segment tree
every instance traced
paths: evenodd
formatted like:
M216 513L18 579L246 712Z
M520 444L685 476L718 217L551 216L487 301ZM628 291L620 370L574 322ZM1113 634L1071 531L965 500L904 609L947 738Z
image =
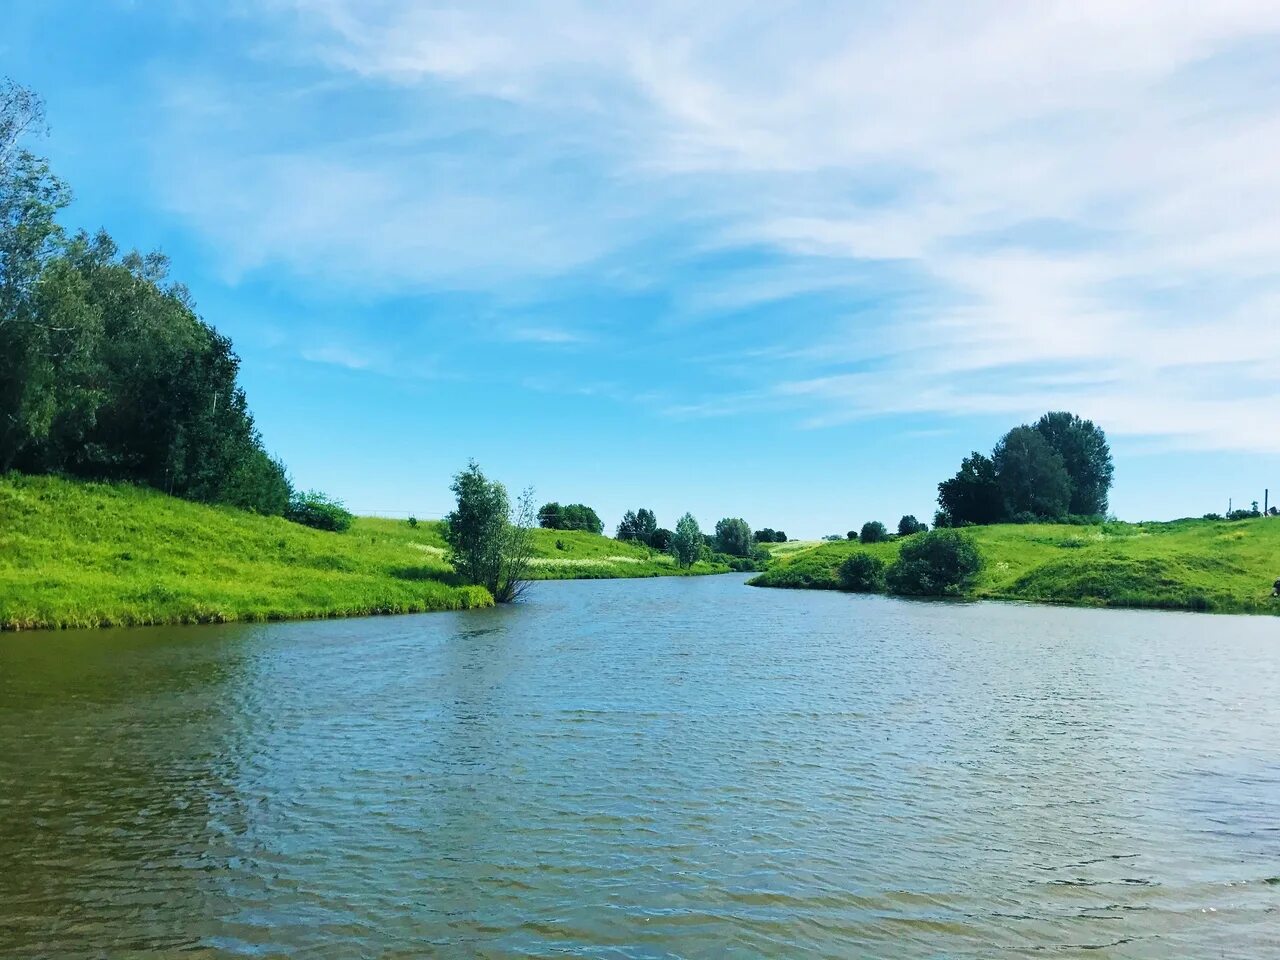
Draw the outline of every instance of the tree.
M886 570L886 580L890 592L903 595L928 596L959 596L965 591L982 568L982 559L973 543L963 534L954 530L935 530L905 542L896 561Z
M635 540L646 544L650 543L657 528L657 522L654 513L645 507L635 511L627 511L618 526L615 539L622 540Z
M449 548L449 560L464 581L486 587L498 603L510 602L518 598L528 584L528 572L532 555L532 528L536 518L531 490L521 495L513 517L506 489L501 483L487 479L475 461L471 461L466 469L456 475L451 487L456 497L456 508L446 516L445 538Z
M898 534L901 536L909 536L919 532L923 532L927 530L927 525L919 521L912 515L904 515L900 520L898 526Z
M562 529L562 509L559 503L549 502L539 508L538 515L539 526L544 529Z
M845 559L837 569L837 579L842 589L854 592L881 592L885 586L885 564L881 559L865 552L858 552Z
M654 549L663 553L670 553L674 535L673 531L665 528L658 528L653 534L648 543L648 545Z
M954 477L939 484L938 501L947 526L962 526L966 524L991 524L1000 522L1004 517L1004 500L996 476L996 469L993 460L975 451L962 461L961 468ZM939 526L939 518L935 518L935 526Z
M781 530L777 530L775 533L774 542L779 543L785 543L788 539L787 534Z
M1068 511L1072 514L1094 516L1105 515L1108 509L1109 491L1113 481L1114 467L1108 443L1104 431L1092 422L1069 412L1061 411L1043 414L1034 427L1062 458L1072 486Z
M38 284L46 264L55 256L62 236L55 217L71 200L66 186L50 172L47 163L20 146L24 133L43 125L43 103L34 93L8 80L0 82L0 473L13 466L21 448L46 436L58 412L57 390L64 381L61 361L68 331L55 328L40 310ZM58 319L76 323L80 316L74 305L75 294L64 273L55 279L56 290L45 293L58 304ZM74 349L72 362L81 359L81 350Z
M751 556L753 551L753 541L750 528L744 519L737 518L724 518L717 522L715 529L715 537L716 549L731 556L742 557Z
M859 533L855 530L849 530L846 534L846 539L851 542L857 542L859 538Z
M865 544L871 544L884 541L887 537L887 530L884 524L878 521L869 521L863 525L860 534L860 541Z
M603 532L603 524L593 509L582 504L570 504L562 506L555 502L549 502L541 507L538 512L538 521L541 528L564 530L581 530L599 534Z
M1059 518L1065 516L1071 503L1072 485L1062 457L1035 428L1020 426L1012 430L997 444L992 457L1000 490L1004 500L1006 517L1014 518L1027 515L1037 518Z
M294 492L284 516L288 520L317 529L336 532L346 531L350 526L354 518L341 501L327 496L319 491Z
M45 162L20 146L23 134L43 125L40 98L11 82L0 83L0 471L59 472L88 478L130 480L194 500L225 503L265 513L283 514L293 493L282 464L266 454L238 381L239 360L227 339L197 316L186 288L167 281L167 260L161 255L121 254L107 235L66 237L54 219L70 195Z
M672 539L671 550L679 565L683 567L689 567L698 560L704 543L703 536L696 520L691 514L685 513L677 523Z
M599 517L594 509L583 504L577 503L563 506L561 520L563 529L584 531L599 535L603 530L603 524Z

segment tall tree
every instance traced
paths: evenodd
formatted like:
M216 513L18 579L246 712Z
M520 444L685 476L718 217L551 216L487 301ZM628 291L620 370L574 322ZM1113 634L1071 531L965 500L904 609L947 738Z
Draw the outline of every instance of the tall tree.
M647 508L641 508L636 511L627 511L617 528L616 539L623 540L633 540L651 544L658 527L655 514Z
M1035 428L1020 426L1010 431L995 447L992 459L1008 517L1015 518L1026 513L1038 518L1059 518L1067 513L1071 501L1072 485L1062 457Z
M1069 513L1084 515L1101 515L1107 512L1110 488L1113 482L1114 466L1106 436L1103 430L1092 422L1069 412L1061 411L1043 414L1034 427L1063 459L1064 465L1072 484Z
M671 551L678 563L684 567L689 567L698 560L703 544L703 536L696 520L690 513L685 513L677 523L671 543Z
M991 458L976 451L962 461L961 467L955 476L938 484L939 518L954 527L969 524L991 524L1000 522L1004 517L1004 501L996 476L996 468Z
M532 549L532 528L536 518L531 491L526 491L517 503L514 517L506 489L501 483L487 479L476 462L472 460L466 469L456 475L451 486L456 498L456 507L446 517L445 539L449 547L449 559L460 576L468 583L484 586L499 603L515 601L527 586Z
M57 212L68 204L71 196L63 183L50 172L47 163L21 146L23 135L43 125L43 103L30 91L6 79L0 83L0 471L11 468L23 446L46 435L58 410L55 395L62 382L61 361L79 362L79 350L66 351L69 330L64 325L78 321L77 310L59 309L54 320L41 314L38 284L46 263L55 256L62 236L55 219ZM46 299L65 309L69 304L65 275L54 279L59 297L47 292Z
M751 530L746 521L740 518L724 518L717 522L715 530L716 547L719 551L733 556L742 557L749 557L753 550L753 540Z

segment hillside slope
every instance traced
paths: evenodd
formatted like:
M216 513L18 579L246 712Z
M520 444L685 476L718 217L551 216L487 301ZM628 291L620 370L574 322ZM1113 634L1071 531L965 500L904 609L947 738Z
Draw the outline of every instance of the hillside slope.
M1104 606L1144 607L1229 612L1280 612L1280 601L1271 600L1272 583L1280 576L1280 518L1264 518L1233 522L1194 520L1137 524L1111 523L1088 527L1050 524L1006 525L966 528L986 563L971 593L971 597ZM864 546L854 543L829 543L779 555L770 570L751 581L756 586L838 589L836 570L842 560L855 551L873 552L889 563L896 557L901 541Z
M277 518L188 502L128 484L98 484L12 474L0 478L0 628L17 629L285 619L462 609L493 604L484 588L458 585L445 559L441 525L359 517L345 534L317 531ZM723 567L700 563L691 571L678 571L669 558L640 547L582 533L536 531L537 578L599 577L723 572Z

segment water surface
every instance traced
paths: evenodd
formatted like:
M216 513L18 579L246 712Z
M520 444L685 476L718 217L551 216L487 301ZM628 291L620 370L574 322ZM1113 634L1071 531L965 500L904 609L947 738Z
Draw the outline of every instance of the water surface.
M0 956L389 957L1263 957L1280 955L1280 622L1259 618L908 602L822 593L746 589L741 577L538 583L526 604L493 611L328 622L0 636Z

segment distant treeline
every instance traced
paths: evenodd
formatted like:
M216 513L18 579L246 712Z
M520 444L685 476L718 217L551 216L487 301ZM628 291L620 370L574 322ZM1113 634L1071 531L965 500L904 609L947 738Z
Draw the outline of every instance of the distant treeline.
M59 472L82 477L136 481L188 499L231 504L269 514L286 513L292 492L283 465L266 453L237 380L239 361L228 340L197 315L186 288L167 279L168 261L158 254L121 253L107 233L67 235L54 218L70 201L70 191L43 160L21 146L23 137L44 125L42 103L32 92L8 81L0 82L0 471Z

